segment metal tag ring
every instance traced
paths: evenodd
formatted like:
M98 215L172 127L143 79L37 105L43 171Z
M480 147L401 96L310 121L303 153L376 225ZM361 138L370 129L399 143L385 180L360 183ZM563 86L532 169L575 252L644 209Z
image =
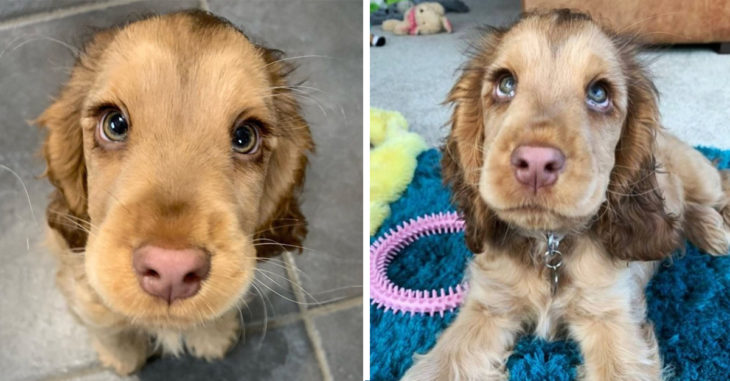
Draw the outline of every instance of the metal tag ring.
M562 266L562 253L557 250L550 250L545 252L545 266L552 270L556 270Z

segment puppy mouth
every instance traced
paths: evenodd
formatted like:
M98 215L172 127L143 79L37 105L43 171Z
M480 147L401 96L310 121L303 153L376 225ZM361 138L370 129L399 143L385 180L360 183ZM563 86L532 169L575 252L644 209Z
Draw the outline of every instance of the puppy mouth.
M526 205L514 207L511 207L501 210L501 212L508 213L527 213L531 214L536 213L548 213L559 214L546 207L536 204L530 204Z
M585 224L587 217L568 216L559 212L552 208L537 204L528 204L500 209L494 210L500 218L513 225L527 231L536 231L540 232L553 231L566 231Z

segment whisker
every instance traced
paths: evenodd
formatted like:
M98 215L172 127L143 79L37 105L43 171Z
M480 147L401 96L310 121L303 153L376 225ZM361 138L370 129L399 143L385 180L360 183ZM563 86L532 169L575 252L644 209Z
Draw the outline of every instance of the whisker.
M38 226L38 222L36 217L29 193L25 183L18 173L9 167L2 164L0 164L0 169L3 169L9 172L18 179L22 187L25 194L28 205L31 212L31 215L34 223Z
M76 48L69 44L65 42L51 37L40 35L27 35L23 36L20 36L14 40L4 49L0 53L0 59L6 53L11 52L31 42L46 40L47 41L54 42L70 50L74 56L74 57L78 56L79 52ZM21 42L14 46L12 46L17 40L26 37L31 37L26 40Z
M301 55L303 56L286 57L269 63L264 66L265 67L281 62L307 58L318 58L335 59L334 57L321 55Z

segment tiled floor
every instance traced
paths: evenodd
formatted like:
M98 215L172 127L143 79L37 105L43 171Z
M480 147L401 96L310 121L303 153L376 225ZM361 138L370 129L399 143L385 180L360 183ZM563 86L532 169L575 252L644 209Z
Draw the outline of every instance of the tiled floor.
M184 8L207 8L239 25L256 41L284 50L300 67L296 75L314 89L301 99L318 148L310 164L302 207L310 222L310 232L303 255L285 256L262 265L271 279L260 279L271 288L252 296L244 315L247 324L245 338L222 362L207 363L189 358L152 360L140 373L128 379L153 380L243 379L260 380L360 380L362 367L362 260L361 256L362 208L362 72L361 1L217 0L108 1L68 0L1 0L0 9L0 215L0 379L6 380L114 380L120 378L99 366L84 329L72 319L60 294L54 287L55 263L40 244L44 229L44 211L50 189L45 179L37 179L45 166L36 154L43 134L28 123L46 107L69 73L75 51L95 29L112 25L153 12L165 13Z

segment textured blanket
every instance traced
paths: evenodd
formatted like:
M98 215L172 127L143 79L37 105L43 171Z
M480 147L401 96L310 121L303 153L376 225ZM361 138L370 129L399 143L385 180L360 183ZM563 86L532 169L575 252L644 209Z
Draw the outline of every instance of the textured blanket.
M713 257L701 253L688 243L686 253L665 261L647 288L648 314L654 324L664 362L677 380L727 380L730 373L730 257ZM398 380L411 365L413 353L425 353L434 345L440 332L452 322L458 311L433 316L417 314L412 316L385 310L371 304L371 379L376 380ZM463 234L445 234L426 237L415 242L395 257L387 272L389 278L399 286L414 289L438 289L456 285L462 281L465 268L471 256L463 241ZM570 341L546 342L527 335L519 340L507 364L512 380L574 380L576 375L576 367L582 363L581 355L575 343ZM421 215L455 210L449 199L449 190L442 185L438 151L432 149L421 154L413 181L400 199L391 204L392 214L383 224L372 241L402 222ZM699 147L700 151L723 168L730 168L730 151Z

